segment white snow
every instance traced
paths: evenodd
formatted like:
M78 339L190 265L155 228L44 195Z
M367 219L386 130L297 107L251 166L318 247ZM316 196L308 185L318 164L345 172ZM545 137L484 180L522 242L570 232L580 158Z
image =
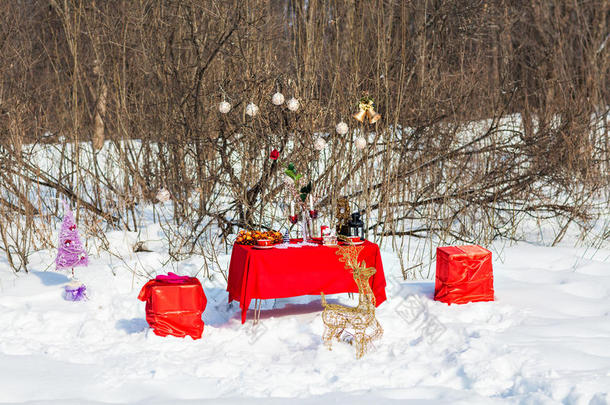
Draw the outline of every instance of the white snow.
M200 404L277 403L316 404L320 403L483 404L609 404L610 393L610 249L606 247L595 250L562 246L550 248L521 242L508 248L493 245L496 302L449 305L433 301L434 280L402 281L397 255L388 250L383 252L388 300L378 308L377 315L385 331L375 350L356 361L354 348L346 343L335 343L331 352L323 345L320 297L310 296L264 302L261 323L254 328L251 321L241 325L238 303L227 304L226 284L218 272L211 279L202 277L202 258L196 256L174 265L167 263L167 251L131 253L129 247L137 235L114 231L107 235L116 255L92 252L90 267L76 269L78 278L88 286L89 301L78 303L64 301L61 295L68 276L51 270L55 250L38 251L31 256L30 273L13 274L4 258L0 258L0 403L55 404ZM149 330L145 319L144 304L136 299L140 288L148 280L140 274L160 274L169 271L200 276L209 302L203 317L206 324L202 340L158 337ZM334 299L347 304L356 303L345 295L336 295ZM231 255L221 255L220 264L226 268ZM158 225L150 225L149 232L159 233Z

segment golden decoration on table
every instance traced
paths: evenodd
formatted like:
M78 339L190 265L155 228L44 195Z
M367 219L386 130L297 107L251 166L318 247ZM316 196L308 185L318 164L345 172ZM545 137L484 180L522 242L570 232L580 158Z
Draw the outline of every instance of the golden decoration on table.
M332 339L339 340L343 332L351 335L357 352L356 356L359 360L372 345L372 342L383 335L383 329L375 316L376 299L369 283L369 278L376 273L376 267L367 267L364 261L358 262L358 257L364 246L355 246L351 242L349 246L340 246L336 253L341 256L340 261L345 263L345 268L351 271L359 290L359 301L357 307L349 307L337 304L327 304L323 291L321 294L323 309L322 317L325 327L323 338L325 344L332 350Z
M349 206L349 202L346 197L342 197L337 200L336 217L337 221L336 232L337 235L348 235L349 231L348 223L351 217L351 214Z
M353 118L360 122L364 122L365 118L368 118L370 124L374 124L381 118L381 114L377 113L374 109L374 100L369 96L365 96L360 99L358 107L359 107L359 112L353 115Z

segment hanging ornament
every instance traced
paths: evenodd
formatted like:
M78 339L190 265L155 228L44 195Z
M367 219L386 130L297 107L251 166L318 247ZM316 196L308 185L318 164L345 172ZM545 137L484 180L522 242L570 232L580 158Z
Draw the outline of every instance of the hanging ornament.
M246 107L246 114L252 117L254 117L259 111L259 109L257 105L253 103L249 103Z
M294 97L287 101L287 106L289 110L294 112L298 110L300 106L300 105L299 101L295 98Z
M279 151L277 149L273 149L270 154L270 159L275 160L277 160L279 156Z
M219 110L222 114L226 114L230 111L232 106L231 105L230 103L226 101L223 101L219 103Z
M381 117L381 114L375 112L374 107L374 100L369 96L365 96L360 99L359 104L359 112L353 115L353 118L360 122L364 122L365 118L368 118L369 123L372 124L376 123Z
M358 137L355 141L355 145L357 149L362 150L366 148L367 142L365 138L361 136L362 137Z
M161 187L156 195L156 198L159 202L164 203L169 201L171 197L170 193L166 188L162 187L162 189Z
M319 151L323 150L327 145L326 141L323 138L319 137L314 141L314 148Z
M367 110L367 116L369 119L369 123L372 124L376 123L380 118L381 120L381 114L377 113L371 106L371 108Z
M277 106L281 105L284 103L285 99L283 94L279 92L276 92L272 97L272 103Z
M344 135L348 132L349 128L346 122L340 121L336 126L336 132L340 135Z

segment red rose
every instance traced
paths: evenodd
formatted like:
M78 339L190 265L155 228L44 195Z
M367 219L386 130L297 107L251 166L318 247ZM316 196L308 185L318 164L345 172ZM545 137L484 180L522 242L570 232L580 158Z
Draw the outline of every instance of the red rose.
M278 150L274 149L273 149L270 154L270 159L275 160L277 160L279 156L279 154Z

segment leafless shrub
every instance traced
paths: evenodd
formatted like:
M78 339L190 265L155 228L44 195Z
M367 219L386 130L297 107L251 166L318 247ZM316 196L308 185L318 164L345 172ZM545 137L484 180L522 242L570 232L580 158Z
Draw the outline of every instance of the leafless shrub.
M218 242L228 244L237 227L285 227L281 174L284 162L292 162L314 182L319 208L330 222L338 196L346 195L366 214L369 237L381 242L388 236L396 250L412 249L405 236L421 237L426 251L438 243L461 241L485 243L501 238L523 239L519 225L527 219L556 221L558 229L551 243L559 243L569 226L580 226L584 243L602 243L608 228L590 226L599 215L608 214L610 180L608 24L610 6L607 1L573 2L372 1L366 6L345 1L182 1L146 2L37 0L26 2L5 2L0 8L0 176L0 203L7 214L21 213L31 230L37 215L57 215L57 203L47 196L72 199L95 234L114 227L136 231L140 222L139 204L152 202L160 186L168 187L174 200L171 220L163 222L175 259L198 251L213 261ZM368 91L384 118L373 126L359 125L350 117L360 96ZM297 113L269 103L275 91L302 101ZM426 276L422 259L403 264L404 276ZM339 136L332 128L342 119L352 127L346 136ZM326 134L327 148L319 152L312 147L318 134ZM260 106L260 113L252 119L243 113L250 101ZM44 163L37 147L44 142L54 164ZM227 115L218 113L218 102L229 100L234 109ZM355 136L366 136L369 142L363 152L354 146ZM282 153L279 162L267 158L274 147ZM21 243L18 252L32 249Z

